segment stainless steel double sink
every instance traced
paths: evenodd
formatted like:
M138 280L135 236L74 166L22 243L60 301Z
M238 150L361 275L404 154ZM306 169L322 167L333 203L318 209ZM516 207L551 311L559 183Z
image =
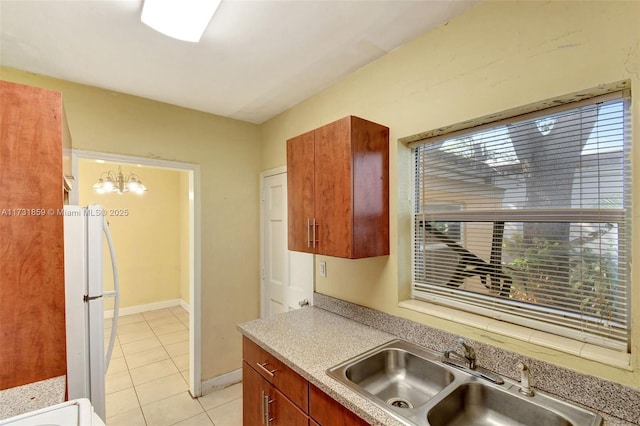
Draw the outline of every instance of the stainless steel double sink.
M506 379L503 384L495 384L440 362L441 357L438 353L401 340L395 340L357 356L327 370L329 375L376 404L398 420L408 425L453 426L597 426L602 424L602 418L597 414L538 391L532 396L521 395L519 383Z

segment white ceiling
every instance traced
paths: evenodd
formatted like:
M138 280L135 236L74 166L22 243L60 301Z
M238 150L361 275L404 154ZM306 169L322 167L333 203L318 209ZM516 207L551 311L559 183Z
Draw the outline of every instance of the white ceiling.
M298 0L224 0L198 44L174 40L156 32L140 22L141 0L0 0L0 63L5 66L134 95L250 122L261 123L336 82L361 67L470 8L479 1L393 0L389 1L371 0L314 1Z

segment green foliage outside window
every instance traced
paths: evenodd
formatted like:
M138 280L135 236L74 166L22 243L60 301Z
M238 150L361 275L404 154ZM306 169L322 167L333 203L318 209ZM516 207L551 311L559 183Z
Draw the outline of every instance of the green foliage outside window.
M593 249L569 247L569 282L565 288L566 294L559 294L557 283L554 276L554 265L557 261L557 251L566 252L567 247L560 247L561 243L538 237L531 246L525 247L522 234L517 233L504 241L505 257L512 260L507 263L507 273L512 276L513 282L509 298L516 300L565 309L577 300L581 310L580 314L598 318L603 321L611 321L613 314L612 295L616 292L617 266L610 252L596 253Z

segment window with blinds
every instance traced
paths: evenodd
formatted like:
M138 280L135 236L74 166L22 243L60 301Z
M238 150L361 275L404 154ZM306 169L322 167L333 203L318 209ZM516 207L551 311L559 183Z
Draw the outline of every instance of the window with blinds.
M454 137L431 138L413 144L415 167L415 199L413 249L413 297L622 351L629 351L631 231L630 102L625 93L620 92L582 102L549 109L457 133Z

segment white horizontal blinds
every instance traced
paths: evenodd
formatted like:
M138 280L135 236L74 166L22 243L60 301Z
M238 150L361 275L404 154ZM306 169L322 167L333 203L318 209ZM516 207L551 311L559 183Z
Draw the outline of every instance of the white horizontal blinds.
M415 146L414 296L620 350L628 350L629 320L630 205L629 122L628 98L588 105L515 121L446 139Z

